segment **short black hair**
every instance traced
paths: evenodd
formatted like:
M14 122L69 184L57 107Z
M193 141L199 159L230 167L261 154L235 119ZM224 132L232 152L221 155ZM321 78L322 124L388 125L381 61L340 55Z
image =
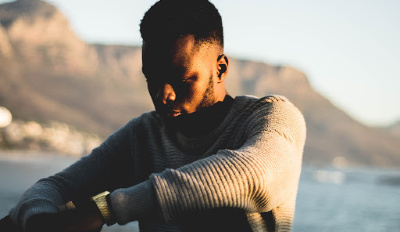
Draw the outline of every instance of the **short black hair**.
M182 36L187 35L193 35L196 41L200 43L205 42L217 42L222 48L224 43L223 34L222 18L215 6L207 0L160 0L151 7L145 14L140 25L140 31L143 41L147 42L152 41L160 42L161 41L173 41Z

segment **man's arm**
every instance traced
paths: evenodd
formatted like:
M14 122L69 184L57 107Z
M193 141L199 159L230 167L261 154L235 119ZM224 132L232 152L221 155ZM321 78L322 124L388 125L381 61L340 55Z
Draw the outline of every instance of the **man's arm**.
M46 178L40 180L24 193L17 205L10 211L10 217L19 228L23 231L36 231L27 224L35 221L30 218L42 217L40 215L54 215L60 213L59 205L60 206L71 200L81 202L88 200L94 195L107 189L110 190L121 187L123 181L127 181L131 179L126 177L125 170L132 170L132 163L130 159L130 151L132 145L130 138L129 126L125 126L111 136L99 147L93 150L91 154L81 159L56 175ZM125 175L125 179L121 177Z
M18 232L17 227L13 222L10 217L11 216L7 216L3 218L0 221L0 231L14 232Z
M221 150L216 154L176 169L168 169L162 172L151 175L149 180L142 183L142 187L146 186L148 193L153 193L157 200L157 204L164 220L170 221L192 212L225 207L239 208L247 212L267 212L277 207L296 194L301 168L302 155L305 139L305 124L303 116L292 104L279 100L271 103L256 113L253 120L248 126L249 131L247 140L240 148L233 150ZM133 198L131 193L140 191L137 185L126 189L119 189L111 194L111 201L118 223L123 224L137 219L138 215L130 207L136 203L137 199Z

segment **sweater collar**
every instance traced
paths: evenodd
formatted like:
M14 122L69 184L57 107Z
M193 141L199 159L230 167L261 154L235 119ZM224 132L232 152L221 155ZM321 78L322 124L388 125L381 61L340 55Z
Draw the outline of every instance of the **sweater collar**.
M206 108L196 112L192 114L180 116L173 120L166 123L167 127L170 132L177 132L189 138L193 138L205 135L211 132L217 128L221 123L228 113L234 101L232 97L227 94L223 101L218 102L212 106Z

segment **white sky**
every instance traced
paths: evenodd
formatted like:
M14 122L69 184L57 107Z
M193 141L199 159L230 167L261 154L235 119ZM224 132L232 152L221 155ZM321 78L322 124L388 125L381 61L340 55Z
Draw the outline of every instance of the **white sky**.
M353 117L368 125L387 125L400 120L400 1L396 0L289 0L211 0L219 10L223 18L225 30L225 52L236 57L259 60L274 64L281 64L293 66L305 72L314 88ZM145 12L156 0L47 0L55 5L67 16L73 29L85 41L92 42L140 45L139 22ZM0 0L0 4L8 1Z

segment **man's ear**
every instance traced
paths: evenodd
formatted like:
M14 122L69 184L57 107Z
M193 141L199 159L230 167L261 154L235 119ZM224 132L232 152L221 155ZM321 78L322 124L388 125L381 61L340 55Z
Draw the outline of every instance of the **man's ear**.
M217 74L219 79L218 83L223 82L227 75L229 70L229 62L228 58L225 54L221 54L223 55L218 56L217 65Z

